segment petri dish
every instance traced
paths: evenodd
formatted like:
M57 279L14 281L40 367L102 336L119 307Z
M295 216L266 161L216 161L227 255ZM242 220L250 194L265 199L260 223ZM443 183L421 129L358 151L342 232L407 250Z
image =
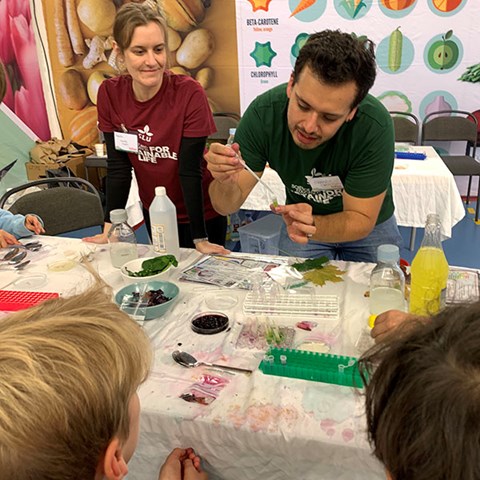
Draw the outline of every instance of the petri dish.
M47 275L42 273L38 273L34 274L31 274L27 276L23 276L13 282L13 283L10 285L20 289L26 289L30 290L33 289L40 288L47 284Z
M206 295L204 299L207 307L213 310L223 310L235 307L238 302L238 296L230 292L221 293L217 292L215 293L211 293Z
M229 323L229 319L225 314L218 312L204 312L194 316L191 322L191 328L195 333L207 335L214 334L221 332L227 329Z
M67 260L61 260L54 262L51 263L47 265L48 270L55 272L63 272L68 271L75 267L77 264L75 261L66 259Z

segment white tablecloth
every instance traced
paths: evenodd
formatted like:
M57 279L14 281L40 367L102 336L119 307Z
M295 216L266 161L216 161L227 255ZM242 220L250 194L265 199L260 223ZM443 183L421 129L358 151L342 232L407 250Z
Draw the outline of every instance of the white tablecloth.
M440 215L442 236L449 239L452 235L452 227L464 217L465 211L461 198L453 176L433 148L429 146L420 147L411 147L414 152L424 152L428 157L424 160L402 160L396 159L392 179L393 196L395 207L395 215L398 225L409 227L424 227L427 215L432 212ZM244 203L241 208L247 210L268 210L271 200L269 192L261 185L257 184ZM270 168L266 168L262 178L276 193L279 203L285 203L285 191L283 183L277 173Z
M195 250L182 250L180 267L167 274L166 279L177 283L181 289L178 302L164 318L143 323L156 351L152 374L139 391L142 407L140 444L130 466L129 480L151 480L157 477L158 471L168 452L175 446L192 446L203 457L211 479L236 480L343 480L379 480L384 478L383 469L371 455L364 431L363 399L353 388L265 375L257 368L263 352L236 348L236 340L246 318L241 309L246 290L220 290L210 286L178 281L180 271L200 257ZM277 324L295 328L296 343L308 340L322 341L330 346L332 354L359 355L355 345L368 320L368 300L364 297L372 264L334 262L338 267L346 271L343 282L315 288L312 293L338 295L340 299L340 321L321 323L309 333L294 327L301 317L283 318ZM83 290L90 281L88 272L78 265L65 272L51 272L46 265L67 258L75 258L78 252L86 252L93 248L94 265L115 291L126 284L119 272L110 265L107 247L93 247L72 239L41 237L46 247L36 254L30 253L31 265L21 274L46 273L46 284L39 290L69 294ZM223 295L236 298L239 304L224 311L230 318L230 330L214 335L199 335L192 332L189 323L194 314L208 310L205 300ZM227 379L228 383L213 403L208 406L187 402L179 398L204 372ZM174 363L170 354L177 348L194 354L198 359L256 369L251 376L227 373L204 368L187 369ZM13 277L11 273L0 272L0 286ZM138 246L143 257L149 254L149 247Z

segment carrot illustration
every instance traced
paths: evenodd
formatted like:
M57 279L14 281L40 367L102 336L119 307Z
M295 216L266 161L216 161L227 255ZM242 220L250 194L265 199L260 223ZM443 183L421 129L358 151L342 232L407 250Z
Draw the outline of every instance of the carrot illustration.
M66 25L66 21L63 0L55 0L54 5L54 24L56 32L56 39L59 63L60 62L65 68L74 64L74 55L70 41Z
M315 4L317 0L300 0L300 1L297 6L292 12L290 16L291 17L310 7Z

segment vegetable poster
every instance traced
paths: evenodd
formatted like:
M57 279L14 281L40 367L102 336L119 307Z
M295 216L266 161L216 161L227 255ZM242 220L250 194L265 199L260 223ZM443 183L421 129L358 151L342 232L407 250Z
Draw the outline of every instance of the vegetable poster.
M99 86L106 79L119 73L115 59L112 33L115 14L121 5L133 0L43 0L42 4L49 49L49 65L52 73L55 109L60 124L63 137L84 145L90 145L98 141L96 101ZM213 111L239 111L239 93L237 67L234 0L145 0L151 7L159 10L165 18L169 27L168 36L168 45L171 52L170 66L173 73L190 75L198 80L205 89Z
M478 45L480 38L478 26L480 15L480 2L476 0L236 0L241 112L256 96L270 88L288 80L299 50L311 33L328 28L354 33L359 37L365 35L376 44L377 78L371 93L380 99L388 109L411 112L422 118L429 112L452 108L480 112L480 51Z

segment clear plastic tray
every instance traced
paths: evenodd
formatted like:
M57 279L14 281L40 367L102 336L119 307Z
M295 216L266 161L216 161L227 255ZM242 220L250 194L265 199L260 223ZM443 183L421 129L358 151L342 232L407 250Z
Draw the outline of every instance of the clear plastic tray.
M339 300L337 295L321 295L313 293L304 294L288 291L278 292L273 296L268 294L264 295L258 292L250 291L246 296L243 306L244 313L256 315L261 314L320 318L326 320L338 321L339 317Z

